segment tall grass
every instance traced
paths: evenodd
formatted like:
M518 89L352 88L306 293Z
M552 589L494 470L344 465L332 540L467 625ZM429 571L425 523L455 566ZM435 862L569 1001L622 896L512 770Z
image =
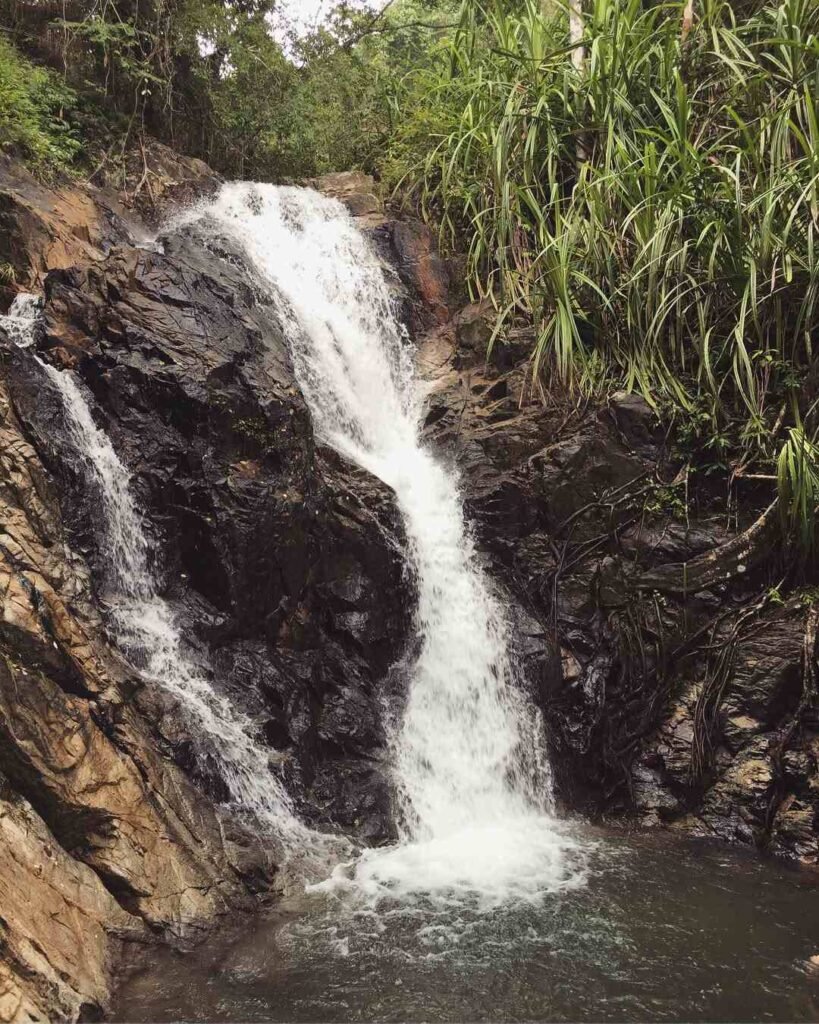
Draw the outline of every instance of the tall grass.
M395 151L403 186L449 234L467 238L470 281L476 294L490 297L498 309L498 337L515 320L534 325L533 370L579 389L614 380L673 412L700 444L742 453L741 460L772 463L783 440L799 458L780 460L781 494L788 501L788 466L810 461L819 480L814 443L819 422L813 402L819 265L819 4L814 0L767 2L696 0L696 22L689 33L682 30L683 1L587 0L583 67L573 66L565 8L532 0L465 0L460 20L433 75L425 73L423 114L408 114ZM809 443L795 446L791 427Z

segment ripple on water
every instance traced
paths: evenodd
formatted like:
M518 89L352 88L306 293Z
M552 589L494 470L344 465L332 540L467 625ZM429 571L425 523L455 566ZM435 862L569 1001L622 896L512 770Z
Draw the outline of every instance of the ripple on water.
M290 901L286 908L237 937L210 944L183 959L169 952L133 977L120 994L115 1019L138 1021L401 1021L521 1020L608 1021L815 1020L819 1014L819 985L804 963L819 947L819 892L810 877L711 845L670 841L666 838L611 836L574 829L569 834L585 851L584 884L541 891L540 896L489 903L464 891L366 897L353 889L318 889Z

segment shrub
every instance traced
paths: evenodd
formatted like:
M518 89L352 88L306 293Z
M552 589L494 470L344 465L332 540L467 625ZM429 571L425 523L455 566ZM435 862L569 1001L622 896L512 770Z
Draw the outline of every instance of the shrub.
M78 155L80 144L73 129L66 118L66 113L75 104L75 95L54 72L34 65L17 52L8 41L0 37L0 146L5 150L15 151L27 161L34 170L42 174L69 169Z
M581 52L569 43L566 9L533 0L465 0L460 24L435 67L407 94L390 172L449 235L468 238L470 280L475 293L490 297L498 309L498 336L516 319L534 325L533 370L580 389L616 381L697 424L701 442L725 438L749 460L774 461L778 434L795 425L813 442L819 427L810 377L815 357L819 269L819 6L812 0L730 4L721 0L697 0L694 28L683 29L683 1L593 0L587 6ZM803 460L817 449L801 446Z

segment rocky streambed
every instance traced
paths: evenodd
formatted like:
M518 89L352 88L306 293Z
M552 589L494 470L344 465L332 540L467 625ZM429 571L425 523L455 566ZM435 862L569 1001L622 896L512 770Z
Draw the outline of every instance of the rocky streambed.
M89 188L46 189L8 163L0 176L0 260L15 267L16 283L2 290L7 306L16 289L44 294L43 318L30 350L3 336L0 351L0 564L0 1021L92 1019L108 1008L116 963L157 942L192 947L228 912L253 910L275 898L281 852L224 809L225 781L199 759L172 698L124 661L111 641L97 503L41 360L75 372L93 400L93 413L129 471L156 554L153 569L191 650L212 668L213 684L255 722L303 820L377 844L394 835L384 706L402 701L402 662L412 648L413 583L403 570L405 541L389 488L316 441L276 311L262 301L242 255L227 240L206 246L184 227L164 238L118 195ZM778 588L765 486L737 479L726 505L724 484L686 471L653 411L635 395L618 394L598 404L532 391L525 332L489 349L489 311L464 300L456 264L443 262L423 225L385 213L366 178L347 174L314 183L347 203L388 267L429 388L424 431L428 444L458 471L480 549L494 578L513 596L518 653L530 693L545 715L559 803L567 810L724 840L777 853L810 869L819 859L814 593ZM155 194L168 216L176 203L218 186L206 167L156 148Z

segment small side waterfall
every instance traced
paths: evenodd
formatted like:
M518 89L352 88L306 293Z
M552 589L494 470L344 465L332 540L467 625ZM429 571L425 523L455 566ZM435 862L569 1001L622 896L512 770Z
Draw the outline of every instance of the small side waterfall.
M413 669L407 704L392 741L401 843L392 849L366 852L354 869L354 884L371 892L402 893L458 888L495 897L544 891L565 884L564 840L551 817L551 782L539 717L518 686L503 607L478 562L465 520L456 477L420 443L419 423L423 392L415 377L409 343L394 314L390 292L378 260L341 204L310 190L264 185L225 185L216 200L186 216L204 232L226 235L245 251L261 286L270 293L283 319L299 381L310 408L317 434L328 444L393 487L409 540L409 556L420 594L416 625L421 650ZM351 868L338 871L335 880L343 884Z
M20 347L27 347L33 342L33 330L42 307L42 299L36 294L21 292L16 295L5 317L0 318L0 322L11 339Z
M38 360L63 402L70 439L85 467L87 484L100 503L99 532L114 602L109 624L114 641L141 673L175 698L201 763L210 765L227 785L232 806L256 820L262 828L301 851L320 837L306 828L295 815L289 796L270 766L270 751L256 739L254 724L213 688L206 674L185 649L170 605L160 596L149 563L150 546L130 486L129 475L105 433L95 424L85 394L72 374ZM7 315L0 322L15 342L25 348L33 338L40 301L33 296L18 297Z
M223 696L217 693L202 670L185 651L171 607L158 593L148 562L149 545L129 485L129 476L106 435L95 425L83 393L72 375L48 365L46 370L63 399L72 442L82 457L104 508L101 521L107 559L116 596L111 622L117 644L144 674L176 698L201 760L210 762L227 785L233 804L250 813L274 833L285 837L307 831L295 817L290 798L270 768L270 751L255 739L253 724Z

